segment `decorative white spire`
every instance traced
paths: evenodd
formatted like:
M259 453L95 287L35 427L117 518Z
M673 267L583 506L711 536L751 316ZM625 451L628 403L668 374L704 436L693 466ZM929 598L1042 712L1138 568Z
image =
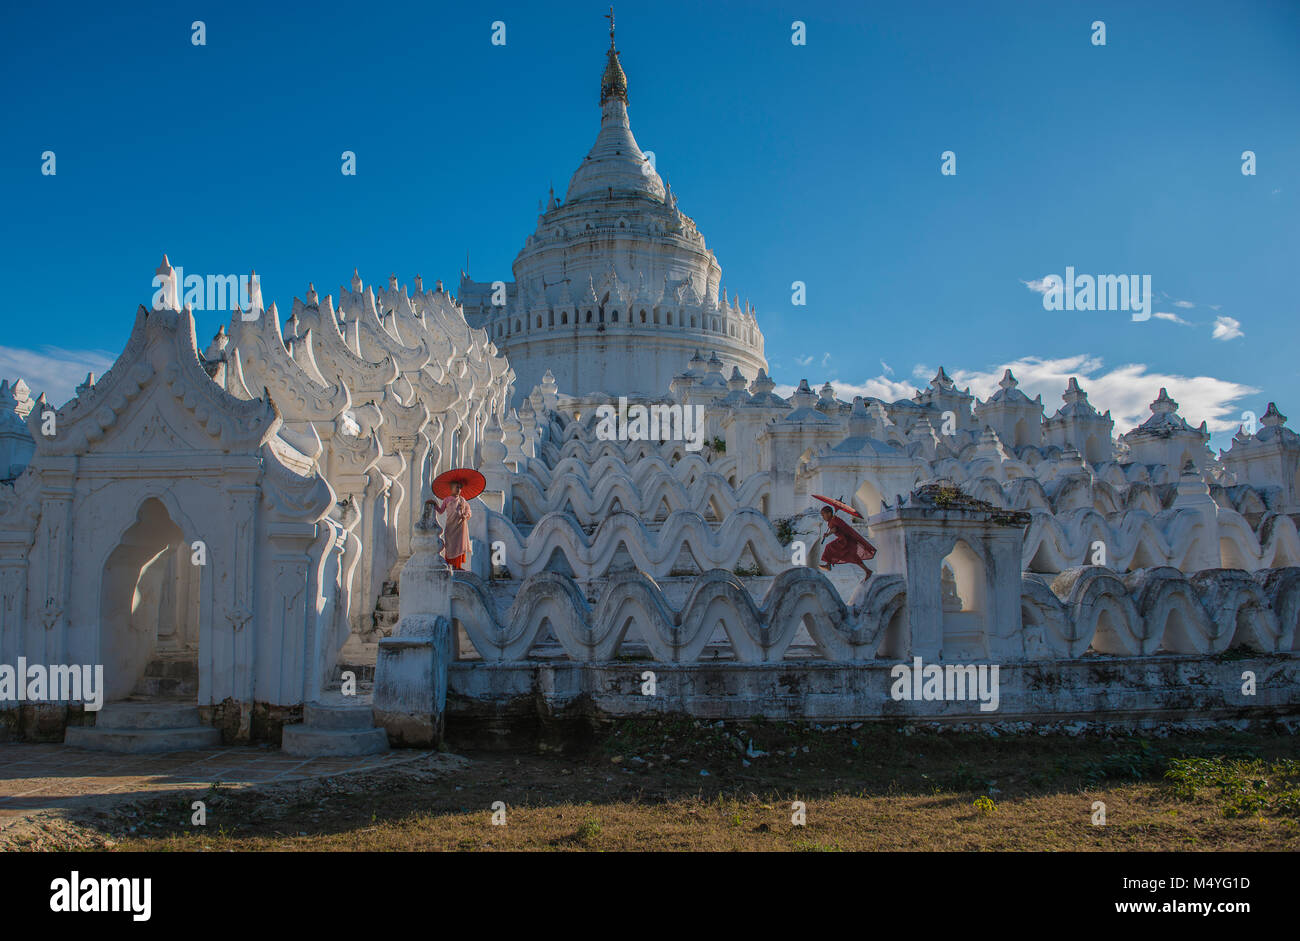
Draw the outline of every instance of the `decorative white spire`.
M255 314L264 310L259 277L254 270L250 272L248 284L249 306L249 312Z
M161 293L156 302L162 306L155 306L154 310L180 310L179 294L175 271L170 264L168 257L164 254L162 261L155 273L155 287L159 288Z

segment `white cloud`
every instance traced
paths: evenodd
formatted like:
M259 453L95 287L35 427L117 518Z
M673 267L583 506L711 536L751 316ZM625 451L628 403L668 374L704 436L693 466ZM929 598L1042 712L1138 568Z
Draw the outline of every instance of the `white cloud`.
M32 390L31 395L34 400L43 391L52 405L58 408L75 396L75 389L85 378L87 373L92 372L98 377L111 367L116 357L104 351L96 350L72 350L46 345L36 350L0 346L0 376L11 381L21 377Z
M1232 317L1224 316L1217 316L1215 322L1214 329L1212 335L1213 339L1227 341L1240 337L1244 335L1240 328L1240 322Z
M881 376L857 384L833 381L831 385L837 398L849 402L856 396L872 397L891 402L901 399L910 399L916 391L916 387L906 382L897 382ZM780 396L787 397L795 391L795 385L778 385L773 391ZM815 389L819 389L822 383L809 383Z
M1170 321L1177 324L1191 326L1190 322L1171 312L1156 312L1154 315L1155 318Z
M884 375L894 375L894 370L881 358L880 362Z
M1175 306L1186 309L1194 308L1196 305L1192 302L1180 300L1174 302Z
M1041 394L1047 416L1052 416L1063 403L1061 397L1071 377L1077 377L1098 412L1111 411L1117 434L1131 430L1150 416L1149 406L1163 386L1180 404L1180 414L1194 426L1205 420L1212 433L1233 432L1240 422L1240 399L1261 393L1258 388L1209 376L1190 376L1154 371L1144 364L1124 364L1107 370L1101 358L1085 354L1054 359L1026 356L985 371L957 370L950 373L958 388L969 386L973 395L986 400L996 389L1005 369L1010 368L1019 382L1019 389L1031 398ZM913 374L919 381L915 384L898 381L882 375L857 383L831 382L837 397L847 401L860 394L889 402L911 398L935 371L919 363ZM783 397L791 394L795 387L783 384L774 390Z
M831 359L831 355L829 352L825 352L822 359L821 364L822 368L828 367Z
M1021 279L1021 283L1026 285L1028 289L1040 294L1045 294L1054 287L1054 282L1049 281L1050 278L1059 276L1048 275L1040 279L1036 279L1027 281Z
M795 359L796 364L802 367L808 366L812 363L814 358L811 354L807 356L803 357L796 356Z
M1211 432L1232 432L1240 422L1239 400L1261 392L1257 388L1209 376L1187 376L1151 371L1146 364L1125 364L1104 371L1102 359L1086 355L1052 359L1025 357L987 371L957 371L951 375L959 386L969 385L973 394L985 398L995 390L1005 368L1010 368L1020 383L1019 390L1032 397L1041 394L1048 416L1052 415L1062 403L1061 395L1071 376L1076 376L1089 397L1090 403L1101 412L1111 410L1117 434L1127 431L1149 418L1149 406L1163 386L1180 404L1179 414L1195 426L1205 419Z

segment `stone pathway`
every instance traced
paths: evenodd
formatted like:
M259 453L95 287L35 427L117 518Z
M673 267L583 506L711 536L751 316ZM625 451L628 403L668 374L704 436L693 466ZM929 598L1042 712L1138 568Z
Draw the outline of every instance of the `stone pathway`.
M268 746L236 746L168 753L123 755L73 748L60 744L0 744L0 831L39 815L105 805L120 800L152 794L205 789L216 783L229 787L281 784L354 772L383 770L428 758L426 751L408 749L352 758L305 758L284 755L279 749Z

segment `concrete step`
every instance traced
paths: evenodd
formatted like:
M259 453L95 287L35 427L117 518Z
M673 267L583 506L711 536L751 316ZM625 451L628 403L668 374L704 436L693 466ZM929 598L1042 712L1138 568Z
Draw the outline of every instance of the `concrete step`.
M167 752L221 747L221 730L202 724L198 710L192 700L158 701L138 701L127 700L107 704L96 714L94 726L69 726L65 734L64 744L93 750L125 753Z
M199 680L198 665L189 652L177 652L170 655L157 657L150 661L133 691L135 695L153 698L197 698Z
M198 680L198 664L196 660L186 658L182 656L173 657L157 658L150 661L145 670L145 676L172 677Z
M283 753L300 757L351 756L378 754L389 750L387 733L383 728L351 729L315 728L304 724L284 726L283 731L281 749Z
M368 700L361 702L328 694L327 701L304 704L304 723L284 727L281 748L284 753L301 757L366 755L386 752L389 747L385 729L374 727L371 705Z
M192 680L188 678L145 675L139 680L133 690L134 695L151 698L196 698L198 691L198 684L197 679Z
M123 701L106 704L96 716L95 729L133 729L137 730L154 729L186 729L198 727L202 725L196 705L191 702L146 702Z
M373 683L375 675L375 662L369 663L349 663L336 665L333 674L333 682L341 684L343 671L352 671L358 684Z
M331 703L307 703L304 708L304 725L311 728L338 730L365 730L373 727L373 712L369 702L362 704Z
M101 728L97 726L69 726L65 734L64 745L92 750L123 753L142 753L184 751L221 747L221 732L216 728L204 726L188 728Z

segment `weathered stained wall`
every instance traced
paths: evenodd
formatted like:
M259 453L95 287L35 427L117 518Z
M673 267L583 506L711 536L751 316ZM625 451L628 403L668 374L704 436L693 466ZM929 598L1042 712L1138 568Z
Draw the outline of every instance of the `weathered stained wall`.
M453 663L449 669L448 728L451 735L471 734L474 726L503 728L537 719L618 717L682 712L703 719L897 720L902 719L996 722L1031 719L1040 723L1076 719L1140 725L1174 721L1213 722L1300 715L1300 656L1288 654L1240 658L1160 657L1119 658L1089 657L1075 660L1006 664L999 667L999 709L981 712L979 701L895 701L890 697L892 663L848 664L822 663L724 664L582 663ZM1250 670L1256 678L1256 695L1242 695L1242 674ZM642 695L643 672L655 673L656 695Z

